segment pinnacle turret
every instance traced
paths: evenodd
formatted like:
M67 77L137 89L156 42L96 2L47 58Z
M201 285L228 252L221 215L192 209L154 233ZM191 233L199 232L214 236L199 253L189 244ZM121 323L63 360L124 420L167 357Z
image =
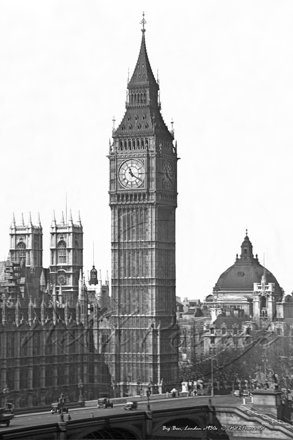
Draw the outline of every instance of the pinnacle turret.
M53 211L52 226L55 226L56 225L56 221L55 210Z
M13 212L13 217L12 221L11 228L15 228L16 226L15 215Z

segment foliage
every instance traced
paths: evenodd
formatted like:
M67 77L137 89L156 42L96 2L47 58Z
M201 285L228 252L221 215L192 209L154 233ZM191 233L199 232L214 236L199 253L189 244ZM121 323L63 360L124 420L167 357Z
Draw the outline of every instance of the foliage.
M238 348L225 347L214 354L212 360L211 356L206 356L203 360L192 365L185 364L180 366L180 376L182 381L196 380L201 379L207 382L211 377L211 369L213 363L213 376L215 381L226 382L239 379L242 380L254 379L257 371L266 370L267 375L272 370L278 375L281 386L285 383L290 374L290 368L289 361L284 360L284 356L288 355L289 349L286 338L281 337L273 339L269 341L265 338L257 338L250 344L243 348Z

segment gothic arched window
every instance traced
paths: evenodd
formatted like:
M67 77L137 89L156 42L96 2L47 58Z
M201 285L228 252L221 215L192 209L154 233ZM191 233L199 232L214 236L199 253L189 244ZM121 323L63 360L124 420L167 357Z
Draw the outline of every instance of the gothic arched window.
M21 242L17 244L17 261L20 262L25 262L26 258L26 247L25 243Z
M57 251L57 260L58 264L66 264L66 243L64 241L60 241L58 244Z

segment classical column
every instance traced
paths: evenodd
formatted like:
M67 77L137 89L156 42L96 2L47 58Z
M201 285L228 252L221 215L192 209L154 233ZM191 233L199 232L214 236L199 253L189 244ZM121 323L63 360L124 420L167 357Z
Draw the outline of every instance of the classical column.
M273 303L274 299L272 295L271 295L267 297L267 309L268 319L272 320L273 318Z

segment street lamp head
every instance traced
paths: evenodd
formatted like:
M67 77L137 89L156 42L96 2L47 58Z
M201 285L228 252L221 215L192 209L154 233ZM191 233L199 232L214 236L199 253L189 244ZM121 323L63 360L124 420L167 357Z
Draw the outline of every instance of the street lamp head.
M3 391L3 394L9 394L10 391L8 387L7 383L5 383Z

